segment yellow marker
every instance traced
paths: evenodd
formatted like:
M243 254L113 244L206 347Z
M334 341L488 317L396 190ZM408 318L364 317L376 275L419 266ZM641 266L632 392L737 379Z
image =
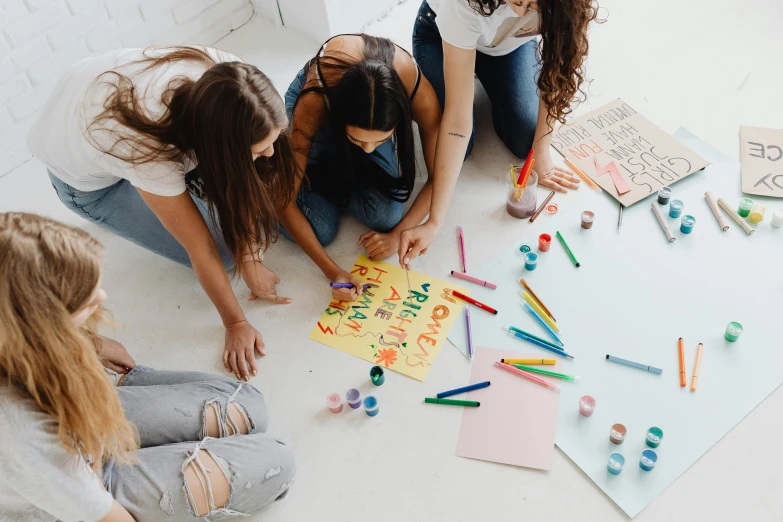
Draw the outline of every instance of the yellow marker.
M697 349L691 386L690 389L692 391L696 391L697 387L697 383L699 375L700 363L702 354L703 344L699 342Z
M556 365L556 359L512 359L505 358L500 361L506 364L539 365Z
M525 300L537 311L550 326L552 328L556 331L560 331L556 324L551 318L531 296L527 292L523 292L522 295Z

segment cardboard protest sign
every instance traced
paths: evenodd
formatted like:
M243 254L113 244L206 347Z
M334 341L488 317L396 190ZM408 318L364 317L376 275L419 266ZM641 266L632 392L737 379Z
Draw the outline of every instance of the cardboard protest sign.
M755 127L741 126L740 130L741 152L741 169L742 189L744 193L774 197L783 197L783 130Z
M658 191L660 187L670 185L707 166L708 162L667 134L622 100L618 99L581 116L553 131L551 142L558 152L573 163L624 206L629 206Z

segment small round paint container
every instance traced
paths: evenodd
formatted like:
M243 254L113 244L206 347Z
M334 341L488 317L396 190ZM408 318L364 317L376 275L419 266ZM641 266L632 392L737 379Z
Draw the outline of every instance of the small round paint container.
M765 214L767 208L763 205L758 204L754 205L750 211L748 218L748 221L754 224L757 224L763 221Z
M553 203L546 206L546 210L548 214L553 215L557 213L559 209L559 205L557 203Z
M385 377L383 369L379 366L375 366L371 368L370 373L371 380L374 385L378 386L382 385L385 381Z
M349 389L346 393L346 400L351 408L356 409L360 407L362 403L361 394L358 389Z
M551 246L551 242L552 238L550 234L541 234L539 237L539 247L538 247L540 251L545 252L549 250Z
M742 198L739 203L738 207L737 212L741 217L746 217L749 215L750 211L753 206L753 200L749 198Z
M530 246L526 244L524 244L520 246L519 251L524 254L530 252L531 250Z
M672 192L671 188L667 187L661 187L658 192L658 203L662 205L668 204L671 197Z
M587 417L591 416L595 412L596 400L591 396L586 395L581 398L579 402L579 410L581 415Z
M343 408L342 400L340 394L336 393L332 393L327 396L327 405L329 409L332 413L340 413Z
M776 210L773 214L772 220L771 223L772 227L779 228L783 227L783 210Z
M594 218L594 213L590 211L583 211L581 215L581 227L584 229L589 229L593 226Z
M609 457L607 468L608 472L614 475L619 475L624 467L625 459L622 454L618 453L612 453Z
M732 342L736 342L743 331L743 327L740 323L736 322L731 322L727 325L724 337L726 341Z
M683 210L684 204L681 200L675 199L670 202L669 216L673 218L677 218L681 215Z
M692 231L696 221L694 217L690 215L686 215L682 217L680 231L685 234L690 234Z
M536 269L537 263L538 255L532 252L528 252L525 256L525 269L531 271Z
M658 455L653 449L647 449L642 452L642 455L640 461L640 465L641 469L645 471L649 471L653 470L655 466L658 459Z
M663 438L663 432L660 428L656 427L651 427L648 431L646 437L646 445L652 448L657 448L660 444Z
M373 396L367 396L363 402L365 411L368 416L375 416L378 414L379 410L377 399Z
M614 444L619 445L624 441L627 431L625 426L619 423L612 426L610 432L610 441Z

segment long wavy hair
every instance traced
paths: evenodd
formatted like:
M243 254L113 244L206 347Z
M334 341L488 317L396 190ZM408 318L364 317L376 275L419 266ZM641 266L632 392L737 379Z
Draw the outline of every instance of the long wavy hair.
M165 161L184 166L195 154L213 222L219 224L226 244L237 265L249 246L256 245L265 248L278 237L278 216L294 198L298 170L287 130L288 122L283 101L269 79L255 66L240 62L217 62L203 49L192 46L145 50L145 58L129 64L138 68L127 76L120 68L100 74L94 85L106 85L109 93L105 100L102 111L87 127L86 136L98 150L134 165ZM160 118L152 118L144 108L149 93L136 87L133 81L136 75L155 72L178 62L190 62L204 67L207 71L196 81L181 76L171 79L160 101L166 109ZM271 158L261 157L253 161L250 146L265 139L274 129L283 129L274 145L275 153Z
M586 95L582 88L585 77L584 62L587 56L589 47L587 33L590 22L594 21L601 23L606 20L598 18L599 4L594 0L537 0L541 22L541 39L539 43L539 52L541 59L541 69L537 83L541 97L548 109L547 123L551 125L555 122L565 123L567 117L572 111L572 104L584 101ZM502 5L507 3L506 0L466 0L481 15L490 16Z
M337 143L336 158L337 167L330 170L328 180L314 187L334 201L346 205L352 191L357 184L371 185L389 198L401 202L408 201L414 188L416 172L412 119L411 99L393 64L396 47L389 39L360 34L364 42L363 57L359 60L341 52L328 52L323 56L317 55L309 62L308 73L315 67L323 77L325 82L320 83L315 74L307 82L297 98L297 102L310 92L329 99L329 121L332 137ZM368 130L387 132L394 130L393 137L398 160L399 177L395 178L377 169L368 169L358 174L356 162L365 158L363 151L347 139L346 130L348 125ZM313 185L319 182L320 177L308 176ZM306 136L311 142L314 137Z
M86 232L33 214L0 212L0 373L21 396L31 398L43 412L57 419L59 440L70 453L128 461L130 452L138 447L136 432L123 413L118 396L100 364L92 337L98 318L84 327L74 326L71 315L84 307L99 284L103 247Z

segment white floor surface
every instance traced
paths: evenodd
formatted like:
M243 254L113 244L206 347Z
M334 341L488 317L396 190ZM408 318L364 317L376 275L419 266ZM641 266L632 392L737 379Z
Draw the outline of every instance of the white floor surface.
M324 276L296 246L283 240L271 249L267 262L283 279L278 292L294 299L287 307L245 302L248 291L240 281L236 290L250 320L262 331L268 352L253 383L263 390L271 410L270 433L291 443L298 457L298 477L288 497L249 519L259 521L420 521L515 520L620 521L628 518L558 449L550 473L457 458L454 453L462 411L436 411L420 404L424 396L467 383L470 368L456 348L445 346L424 384L392 373L377 391L381 413L372 420L359 410L333 415L324 407L326 394L354 387L369 392L368 363L306 339L330 297ZM743 3L726 0L604 0L608 22L591 28L589 75L593 80L589 98L578 113L620 96L669 132L682 126L736 160L740 124L783 128L783 108L780 101L783 4L778 0ZM115 333L140 364L161 368L223 372L221 361L223 330L217 315L191 272L84 222L59 204L40 163L33 159L0 179L0 211L23 210L44 214L87 229L107 246L105 281L109 306L121 324ZM783 520L783 464L777 435L783 432L783 393L779 388L636 518L641 521ZM456 223L465 226L472 266L490 259L518 237L526 224L505 215L503 177L512 156L493 133L487 96L477 90L477 138L473 154L465 163L448 220L437 242L413 268L442 277L457 264ZM282 91L320 44L255 19L217 44L262 68ZM418 0L407 0L386 18L369 26L367 32L390 37L408 49ZM346 218L337 241L327 250L344 268L361 252L354 244L365 228ZM634 222L651 218L646 204L626 210L622 233L634 235ZM731 278L742 285L740 273Z

